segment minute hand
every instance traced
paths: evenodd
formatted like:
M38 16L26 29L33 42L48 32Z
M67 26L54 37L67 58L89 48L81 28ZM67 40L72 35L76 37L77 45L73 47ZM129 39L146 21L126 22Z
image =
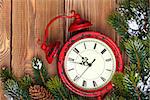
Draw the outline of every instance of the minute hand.
M91 66L89 66L85 69L87 70L83 70L85 71L78 77L81 78L82 76Z
M84 73L90 68L95 61L97 59L94 59L91 63L85 62L88 64L88 68L87 66L86 70L84 70L84 72L78 77L81 78Z

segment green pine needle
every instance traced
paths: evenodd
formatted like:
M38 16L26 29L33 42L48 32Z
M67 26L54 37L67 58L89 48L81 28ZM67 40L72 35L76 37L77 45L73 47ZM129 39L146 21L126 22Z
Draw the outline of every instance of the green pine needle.
M15 79L14 75L12 73L9 68L5 67L3 67L0 72L0 77L3 82L7 81L9 79Z
M150 49L149 51L150 43L150 16L149 18L150 13L149 0L121 0L119 9L115 12L108 18L108 22L116 31L122 38L124 40L121 40L119 45L122 51L125 50L129 58L129 63L128 67L125 68L125 72L124 75L119 73L115 74L112 80L114 85L115 85L115 89L114 90L107 99L110 100L121 100L120 97L122 97L126 100L146 100L143 94L138 90L137 85L137 84L142 78L143 77L148 75L150 71ZM137 36L129 34L128 31L129 26L128 25L128 20L132 20L130 19L132 18L136 20L138 11L144 14L145 13L144 17L145 25L146 26L143 30L141 29L138 31L141 32Z
M113 13L113 14L108 17L108 22L107 20L108 24L110 24L114 29L115 27L115 29L118 33L119 34L124 37L126 37L127 33L127 22L126 24L125 19L123 16L122 17L120 13L116 12Z
M105 100L125 100L127 99L122 96L117 94L120 94L118 93L112 92L112 93L107 95L104 99Z
M4 90L6 95L8 95L12 97L16 100L21 100L19 99L26 100L30 100L29 94L28 93L28 89L27 91L29 84L30 86L31 81L32 83L31 77L27 76L25 76L19 81L18 81L10 70L10 69L6 67L7 68L3 67L1 70L0 76L2 81L3 81L4 85Z
M131 8L129 7L139 8L144 9L148 9L146 8L150 5L147 4L149 4L149 0L122 0L122 2L120 2L120 6L121 5L126 8L129 9Z
M114 92L118 94L115 95L120 97L121 96L125 97L127 94L127 90L124 83L124 74L122 73L115 73L114 77L112 78L112 82L115 86L115 88Z
M21 92L19 86L17 82L11 79L8 79L4 84L4 89L6 94L12 97L17 100L20 100L21 98Z
M138 97L138 92L137 94L136 89L133 82L127 77L125 77L125 80L124 80L126 84L125 86L128 91L128 95L130 95L130 99L132 98L132 99L136 100ZM128 98L129 98L129 97L125 97Z
M39 57L34 57L32 60L32 66L35 64L36 65L37 65L37 69L36 69L33 67L34 76L35 80L36 83L40 85L45 85L46 83L47 80L48 82L49 76L47 70L41 59L37 58ZM39 65L37 64L34 63L36 63L35 60L37 60L41 62L42 63L42 67L39 69L38 70Z
M43 67L41 68L41 72L43 77L46 83L47 80L48 82L49 76L49 75L45 65L43 63Z
M46 85L49 90L54 96L56 99L65 99L66 100L66 98L64 94L65 92L60 91L62 90L63 87L64 89L63 85L58 77L59 76L55 76L53 77L52 77L48 80Z
M144 65L146 66L143 67L150 70L150 59L149 57L146 61L145 59Z
M115 74L112 79L113 84L122 90L124 90L124 86L123 82L124 78L124 74L122 73L115 73Z
M63 86L60 79L59 80L58 76L54 76L50 78L47 82L47 87L48 87L50 91L54 91L62 87Z
M35 69L33 69L35 82L36 84L43 85L44 84L41 77L40 78L40 74L39 70Z
M125 78L127 78L133 83L135 84L133 84L136 88L138 81L139 83L140 77L140 76L138 72L137 71L137 65L135 64L130 64L130 67L125 67Z
M29 87L32 83L32 78L28 75L27 75L23 77L19 82L20 87L24 90L28 89Z
M30 100L30 97L28 92L28 88L31 82L30 78L27 76L25 76L22 80L18 82L12 79L8 79L8 80L4 82L4 88L5 94L10 96L13 97L14 100Z
M55 77L52 77L48 80L46 85L48 89L54 96L56 100L86 100L86 98L84 97L79 96L73 93L66 88L62 83L58 76L53 76Z
M130 94L132 99L134 99L137 98L135 99L139 98L140 94L140 93L137 87L137 84L141 78L138 72L137 71L137 65L135 64L131 64L130 67L125 67L125 79L124 77L125 86L128 92L128 94Z
M137 83L138 83L140 79L140 75L137 73L136 69L137 69L136 65L133 64L129 67L125 67L125 74L121 73L116 73L113 78L112 81L112 82L115 86L114 90L111 94L112 96L113 94L115 98L118 98L122 97L128 99L137 99L140 95L140 93L138 89L137 88ZM118 100L120 99L116 99Z
M125 51L125 45L124 45L127 40L128 39L122 38L119 43L119 48L120 46L121 51Z
M144 66L141 68L141 74L142 74L141 76L143 77L149 75L150 72L150 58L148 58L147 60L145 60L145 62L144 62ZM145 81L147 81L146 79ZM143 80L144 81L144 80ZM146 83L146 82L145 82Z
M45 67L42 67L41 70L33 69L34 73L34 77L37 84L41 85L45 85L45 83L48 79L48 73Z
M141 40L138 39L138 38L134 38L129 40L127 41L129 42L125 43L126 52L130 60L130 63L137 64L137 67L140 74L141 69L141 66L143 66L145 59L146 61L147 56L146 49L145 51L145 46L142 44Z

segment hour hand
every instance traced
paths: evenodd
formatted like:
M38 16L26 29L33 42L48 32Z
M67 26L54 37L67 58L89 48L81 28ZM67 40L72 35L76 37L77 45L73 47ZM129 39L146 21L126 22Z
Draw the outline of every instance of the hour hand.
M86 65L82 62L71 62L74 63L82 65L87 66L89 65Z
M96 59L95 59L90 63L88 63L88 66L91 67L93 63L94 63Z

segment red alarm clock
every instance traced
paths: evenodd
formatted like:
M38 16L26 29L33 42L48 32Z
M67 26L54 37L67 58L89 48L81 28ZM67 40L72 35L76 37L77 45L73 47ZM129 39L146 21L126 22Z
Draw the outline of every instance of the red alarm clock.
M122 72L123 70L123 63L121 54L119 49L115 43L108 37L98 32L90 31L83 31L85 32L80 32L77 34L73 36L65 43L60 52L58 60L58 65L57 67L59 76L66 87L75 93L80 95L82 96L93 97L97 97L101 98L108 92L112 89L112 85L111 80L115 72ZM75 13L73 10L71 16L59 16L55 18L48 24L46 28L44 41L42 45L42 49L45 51L48 62L51 63L54 57L57 53L59 46L59 42L47 45L45 41L46 41L48 34L48 28L52 22L58 18L71 18L75 17L75 21L71 25L69 29L69 32L75 32L90 27L92 24L88 21L83 20L85 19L80 18L80 15Z

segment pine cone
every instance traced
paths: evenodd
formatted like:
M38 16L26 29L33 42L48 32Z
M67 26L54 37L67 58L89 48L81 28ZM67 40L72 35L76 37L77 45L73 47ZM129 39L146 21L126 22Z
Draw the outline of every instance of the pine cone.
M29 90L29 94L30 94L32 100L54 100L54 98L51 93L50 95L50 91L49 93L43 86L37 85L33 85L35 86L30 86Z

